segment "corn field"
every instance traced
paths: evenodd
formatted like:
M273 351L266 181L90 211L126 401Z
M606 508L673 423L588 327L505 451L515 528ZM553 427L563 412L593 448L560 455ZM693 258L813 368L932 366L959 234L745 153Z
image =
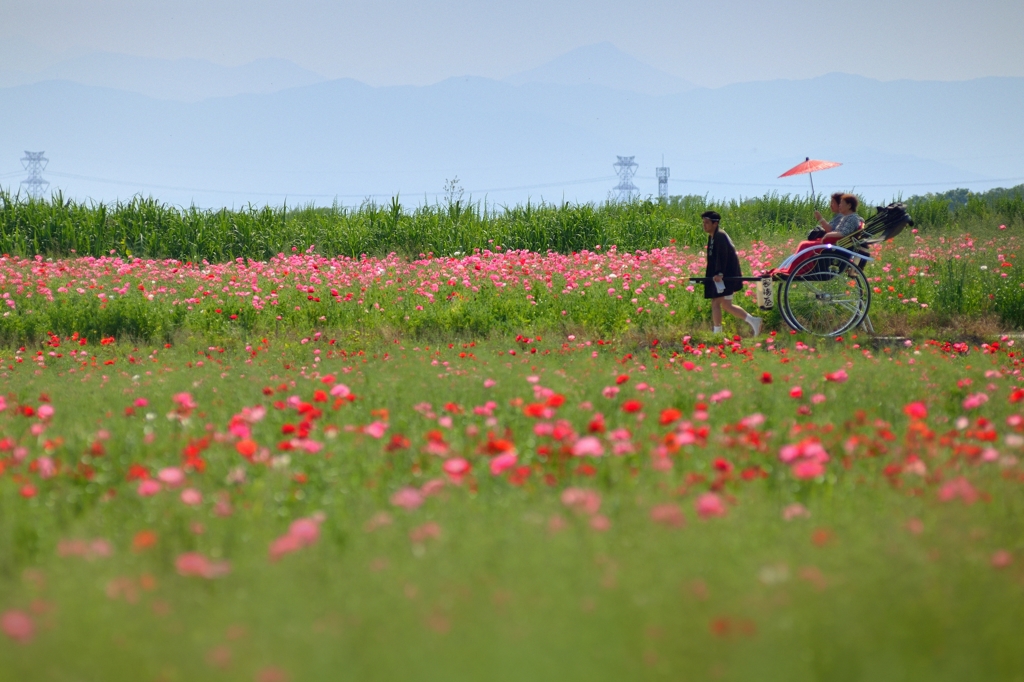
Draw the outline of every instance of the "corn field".
M814 209L827 213L828 196L817 198L772 194L746 200L718 201L699 196L672 197L668 202L638 201L627 203L493 206L461 200L415 206L403 205L397 197L386 203L367 202L357 207L292 207L250 206L236 210L170 206L150 197L109 204L77 201L56 193L48 201L29 200L0 189L0 252L20 256L39 255L61 257L114 255L219 262L242 258L266 260L278 254L311 249L328 256L384 256L391 253L414 258L422 255L451 256L497 246L540 252L568 253L612 244L625 251L647 250L672 244L699 246L704 242L699 215L710 208L721 212L725 229L742 243L804 233L812 229ZM980 221L1024 224L1024 190L991 198L971 194L963 204L938 196L913 197L906 202L920 229L967 227ZM874 209L863 205L861 215L868 218Z

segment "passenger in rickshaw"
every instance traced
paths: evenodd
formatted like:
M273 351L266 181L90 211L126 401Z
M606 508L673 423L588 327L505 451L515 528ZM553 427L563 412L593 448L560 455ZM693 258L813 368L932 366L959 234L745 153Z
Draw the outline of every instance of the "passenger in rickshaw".
M819 227L809 239L821 239L828 233L835 233L840 236L847 236L861 229L864 221L856 212L859 206L859 200L855 195L838 192L831 195L830 209L834 215L831 221L826 221L820 212L816 210L814 215Z

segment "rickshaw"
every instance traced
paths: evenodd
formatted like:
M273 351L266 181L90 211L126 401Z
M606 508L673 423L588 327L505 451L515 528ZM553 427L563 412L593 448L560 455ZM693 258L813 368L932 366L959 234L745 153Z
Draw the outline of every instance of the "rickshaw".
M835 337L862 324L872 332L868 315L871 298L871 288L863 272L864 264L873 260L868 251L869 246L892 239L914 223L902 203L894 203L884 207L878 207L876 214L869 218L860 230L846 236L828 232L822 239L809 239L800 243L796 251L776 267L753 277L729 278L733 280L757 283L757 303L762 310L772 310L777 299L782 317L791 329L823 337ZM708 278L691 278L702 283Z

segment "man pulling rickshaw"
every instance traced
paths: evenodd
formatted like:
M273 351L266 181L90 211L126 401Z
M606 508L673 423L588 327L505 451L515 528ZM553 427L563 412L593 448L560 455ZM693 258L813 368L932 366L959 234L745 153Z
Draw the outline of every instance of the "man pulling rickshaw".
M859 230L815 230L779 266L752 277L744 277L739 270L738 256L733 262L728 253L731 242L719 226L720 216L711 210L702 214L704 229L709 235L706 277L690 279L704 283L706 297L711 299L714 330L721 332L721 314L723 310L748 322L756 335L760 330L760 320L731 303L731 293L742 289L745 282L757 282L757 298L760 309L770 310L778 300L781 316L792 329L826 337L834 337L866 322L870 305L871 289L862 269L865 263L872 260L867 247L893 238L914 222L901 202L877 208L876 213L860 225L856 202L852 204L852 211L836 215L856 216ZM846 226L852 224L849 217L836 223Z

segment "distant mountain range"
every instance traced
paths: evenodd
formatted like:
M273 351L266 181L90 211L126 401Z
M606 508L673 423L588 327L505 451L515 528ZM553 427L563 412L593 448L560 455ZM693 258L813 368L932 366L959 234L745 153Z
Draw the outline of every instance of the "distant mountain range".
M353 80L327 80L293 65L269 60L234 69L193 62L132 62L113 57L84 57L76 62L93 81L51 80L0 88L0 186L18 186L23 150L45 151L50 162L44 177L73 196L109 199L141 193L175 203L215 206L254 203L356 202L365 197L385 198L400 192L406 202L434 201L448 180L455 179L477 199L509 204L529 200L604 200L616 182L612 168L616 155L633 155L640 166L635 181L644 196L658 191L653 170L662 163L671 168L670 193L723 197L809 190L808 176L779 179L778 175L807 156L842 161L844 166L814 175L817 190L855 189L874 201L963 185L978 189L1024 180L1024 137L1019 134L1024 92L1023 78L992 78L958 82L884 82L836 73L809 80L744 83L716 89L696 88L603 44L574 51L548 64L501 81L476 77L453 78L430 86L371 87ZM228 96L199 96L216 91Z
M192 101L243 94L264 94L326 81L325 77L284 59L262 59L240 66L228 67L197 59L166 60L111 53L90 53L58 61L35 72L0 68L0 88L59 80L138 93L158 99ZM652 95L671 94L693 89L695 85L650 66L619 50L609 42L576 48L541 66L508 77L503 81L515 85L534 83L562 85L592 85Z
M59 62L35 73L0 69L0 87L29 84L57 80L64 80L80 84L129 91L160 99L191 101L248 93L268 93L290 88L309 85L327 80L322 76L283 59L262 59L237 67L224 67L204 60L192 59L163 60L110 53L94 53Z
M507 77L504 82L516 85L536 83L568 86L591 85L650 95L673 94L695 89L696 85L648 65L619 50L608 41L575 49L539 67Z

